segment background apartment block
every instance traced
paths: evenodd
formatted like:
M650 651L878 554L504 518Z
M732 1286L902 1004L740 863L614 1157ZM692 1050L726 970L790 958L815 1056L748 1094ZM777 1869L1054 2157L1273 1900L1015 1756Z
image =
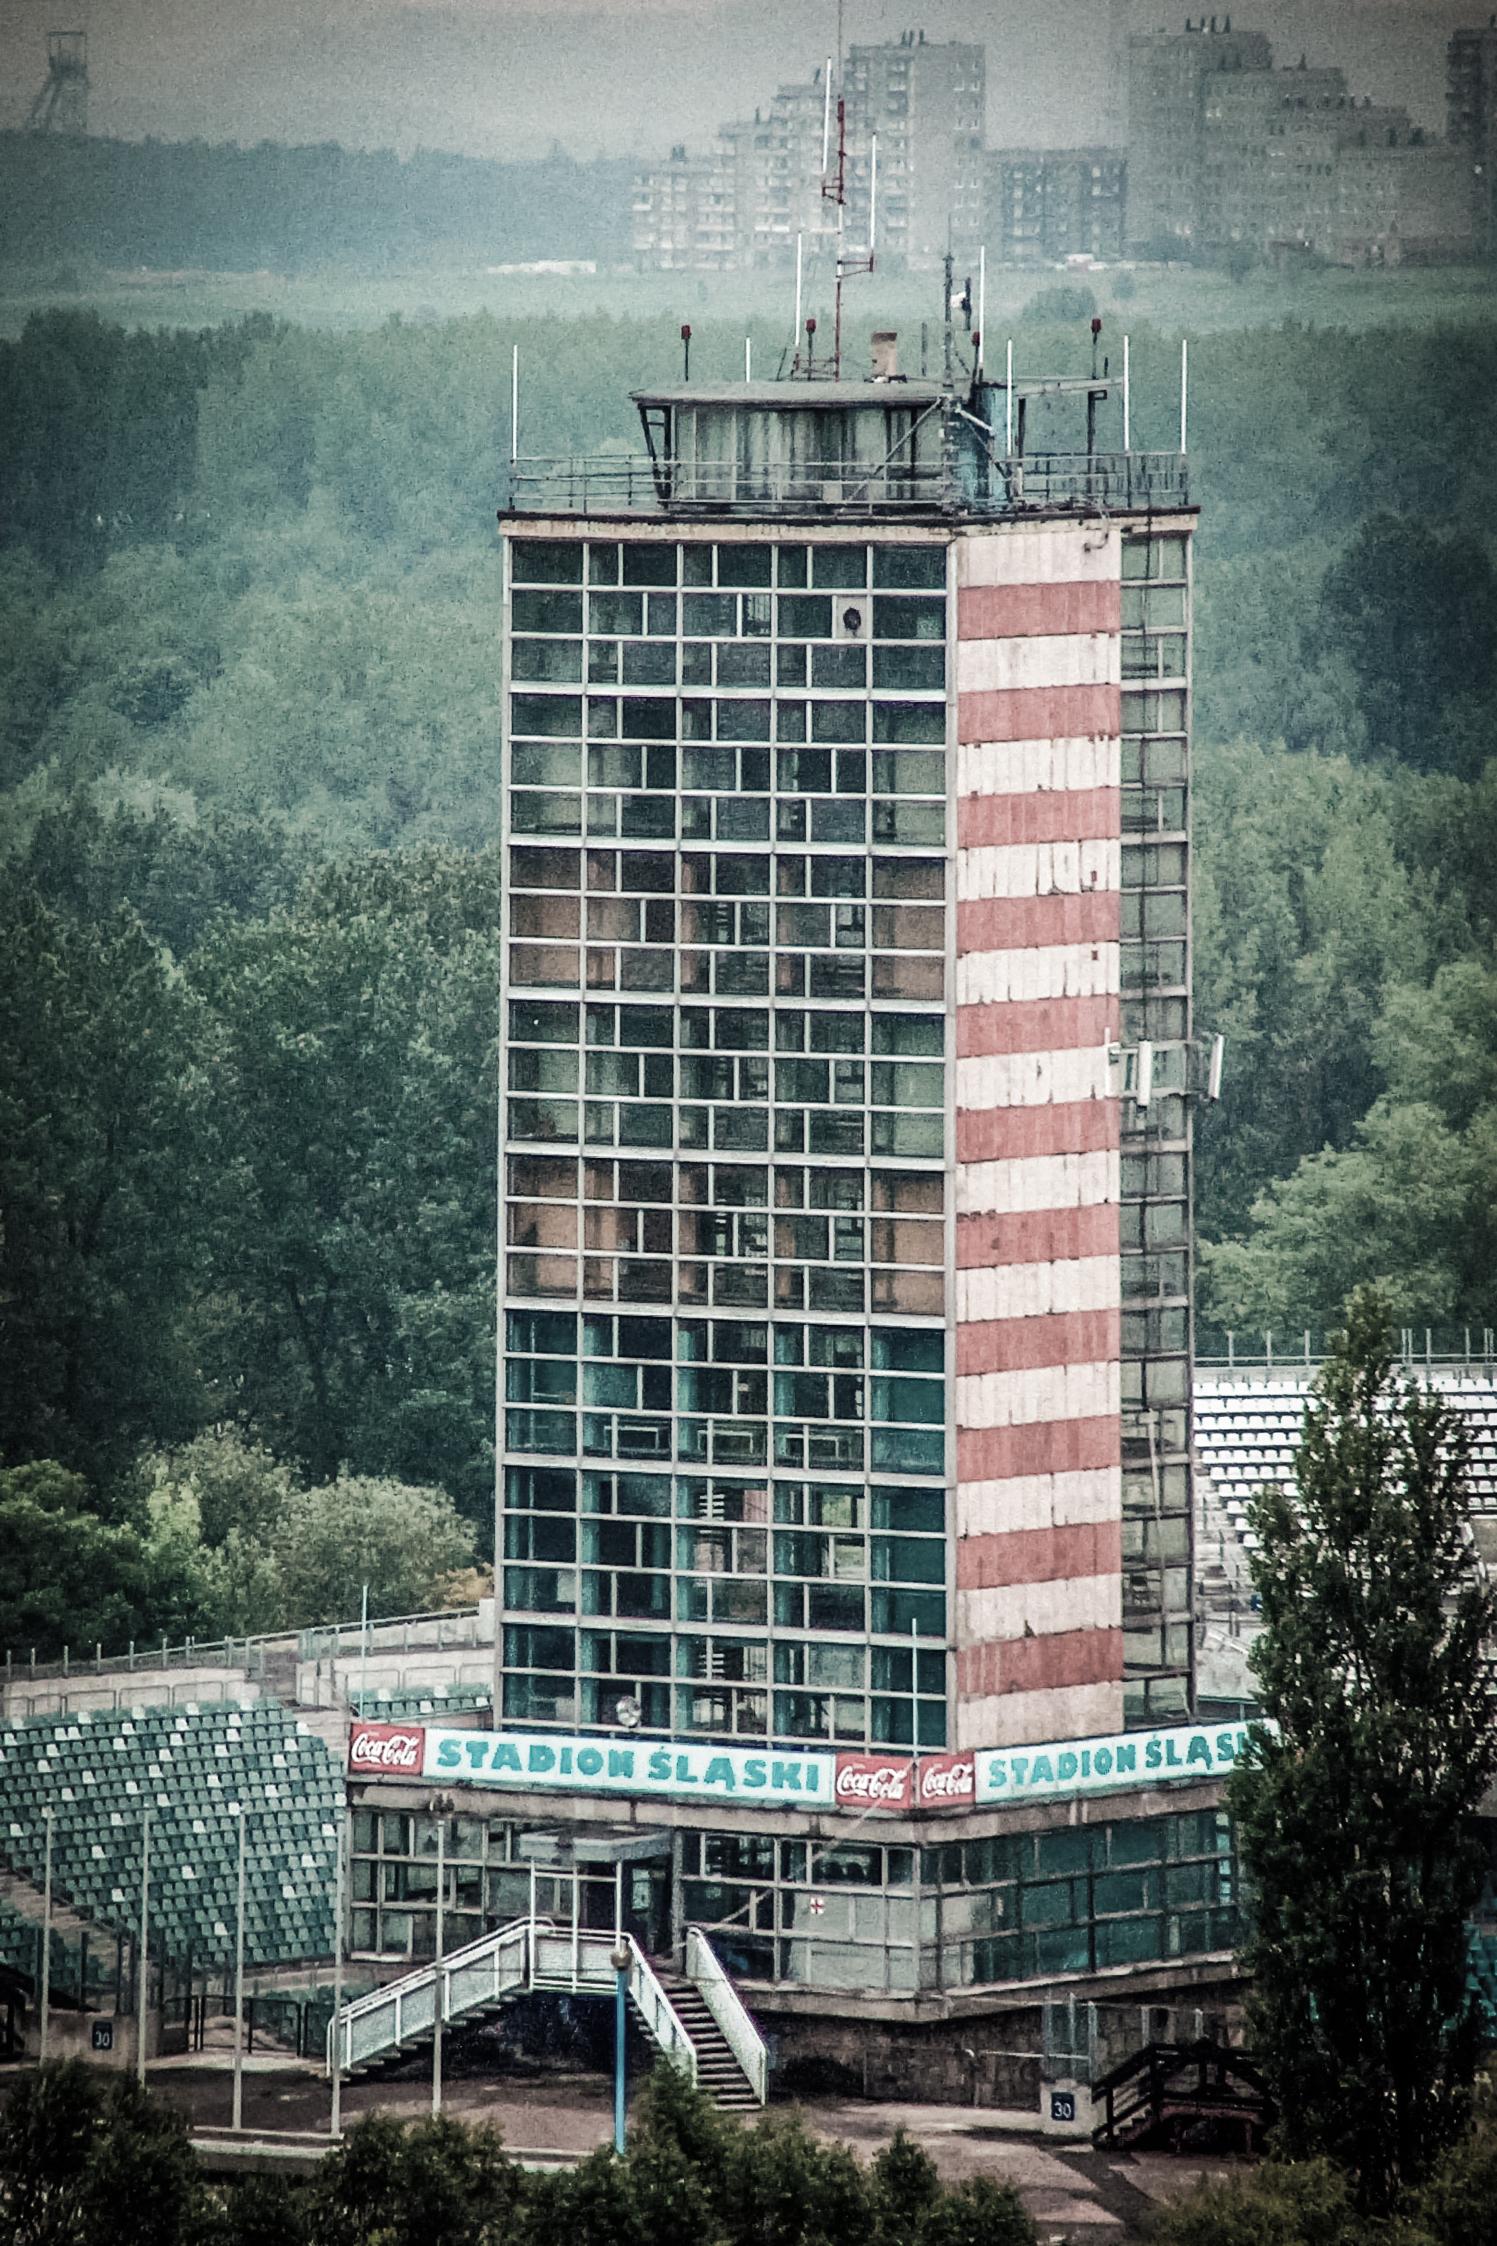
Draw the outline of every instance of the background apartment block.
M846 131L846 244L860 250L868 241L874 138L878 141L878 254L893 268L934 269L950 244L959 259L974 259L983 235L985 55L980 45L926 42L923 33L907 33L897 42L852 47L841 83ZM835 255L837 211L829 193L837 168L836 83L830 105L822 71L809 81L783 86L752 121L721 126L711 152L697 157L678 147L668 162L640 174L635 187L633 244L636 261L653 269L777 268L793 262L798 234L809 264Z
M1202 18L1198 24L1188 18L1182 33L1161 31L1132 37L1128 50L1129 179L1128 237L1131 248L1144 253L1174 244L1182 250L1194 241L1200 222L1205 156L1207 106L1219 76L1239 71L1269 72L1272 62L1271 44L1263 33L1232 30L1230 18Z
M1470 159L1452 142L1434 140L1412 124L1407 112L1355 100L1341 71L1330 67L1275 69L1266 39L1233 31L1227 17L1189 21L1181 33L1158 32L1130 41L1130 119L1127 236L1134 249L1216 257L1238 246L1264 258L1307 253L1339 263L1434 262L1471 254ZM1462 73L1462 115L1475 116L1471 69ZM1479 36L1474 83L1481 84Z
M890 44L852 46L846 76L848 129L857 151L849 218L852 242L863 243L868 237L869 150L877 139L879 180L878 253L897 269L935 270L949 247L960 265L973 262L984 235L985 48L977 44L928 42L921 31Z
M1447 133L1450 144L1460 150L1464 159L1477 242L1483 254L1490 256L1497 250L1497 19L1495 15L1485 27L1457 30L1450 39L1447 52Z
M990 256L1005 265L1056 263L1083 257L1109 263L1124 255L1127 159L1119 147L993 150L987 157L986 242Z

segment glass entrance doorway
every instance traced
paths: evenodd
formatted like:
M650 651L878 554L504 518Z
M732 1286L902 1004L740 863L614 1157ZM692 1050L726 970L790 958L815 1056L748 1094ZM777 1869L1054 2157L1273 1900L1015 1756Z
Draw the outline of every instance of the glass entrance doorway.
M535 1916L592 1932L625 1932L649 1957L667 1958L671 1947L671 1873L669 1836L576 1837L572 1862L533 1862L531 1907Z

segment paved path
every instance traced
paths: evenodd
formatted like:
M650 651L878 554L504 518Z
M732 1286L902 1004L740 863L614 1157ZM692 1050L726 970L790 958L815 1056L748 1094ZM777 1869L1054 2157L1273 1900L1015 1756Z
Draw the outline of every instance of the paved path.
M1150 2209L1188 2189L1203 2171L1202 2163L1149 2154L1112 2154L1016 2133L1013 2116L948 2106L819 2100L801 2103L808 2125L830 2141L846 2143L867 2160L902 2127L929 2151L943 2177L955 2181L978 2174L1014 2184L1036 2221L1042 2240L1063 2239L1087 2246L1137 2239ZM600 2077L580 2076L559 2085L554 2077L528 2082L465 2072L447 2081L446 2110L497 2125L514 2154L583 2154L611 2140L610 2088ZM268 2065L245 2083L245 2119L252 2128L309 2129L327 2123L327 2087L304 2070ZM163 2064L151 2069L155 2087L205 2121L226 2117L228 2084L216 2073ZM403 2080L349 2084L343 2101L346 2121L375 2108L414 2116L429 2111L429 2084L419 2076Z
M1188 2190L1201 2174L1225 2165L1151 2154L1110 2153L1015 2132L1016 2117L980 2108L814 2099L800 2104L808 2125L828 2141L845 2143L866 2161L901 2127L928 2150L942 2176L952 2181L979 2175L1014 2184L1035 2220L1042 2241L1066 2241L1068 2246L1120 2246L1139 2237L1150 2210ZM465 2119L493 2123L516 2156L581 2156L612 2139L610 2085L599 2076L508 2078L450 2066L444 2109ZM305 2065L257 2051L247 2064L243 2086L245 2130L308 2139L328 2126L328 2090L325 2081ZM216 2053L193 2060L156 2060L148 2069L152 2088L220 2146L227 2134L231 2091L227 2057ZM415 2118L430 2111L428 2079L415 2074L405 2079L347 2084L342 2105L346 2125L373 2109Z

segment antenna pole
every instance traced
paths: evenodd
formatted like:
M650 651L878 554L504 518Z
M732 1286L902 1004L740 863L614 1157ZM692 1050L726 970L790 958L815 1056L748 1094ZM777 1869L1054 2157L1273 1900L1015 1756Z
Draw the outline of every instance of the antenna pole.
M746 382L752 381L752 343L751 338L746 336L744 342L744 378Z
M1014 435L1014 406L1013 399L1014 357L1013 340L1009 338L1006 344L1005 418L1005 456L1011 458L1013 453Z
M1123 450L1126 456L1131 450L1131 400L1130 377L1130 337L1125 333L1123 340L1122 405L1123 427Z
M845 185L846 167L846 131L845 100L839 90L837 105L838 147L835 199L837 215L834 302L833 381L839 381L841 368L842 300L844 276L844 238L846 199Z
M798 232L796 238L794 335L796 352L799 353L802 330L803 261L803 233Z
M519 346L517 342L512 347L511 394L511 466L518 460L519 363Z
M976 343L976 377L979 382L983 380L984 364L984 344L986 332L985 302L986 298L986 245L980 245L979 250L978 300L978 323Z
M825 63L824 78L824 102L821 174L824 189L830 161L830 135L832 63L829 57Z
M952 385L954 366L954 351L952 297L954 281L954 260L949 246L943 261L944 305L943 338L943 377L947 388Z
M876 242L877 195L878 185L878 142L876 134L871 138L870 155L870 194L868 246L869 272L873 270Z
M1182 337L1180 371L1180 416L1179 449L1182 456L1187 453L1188 421L1188 340Z

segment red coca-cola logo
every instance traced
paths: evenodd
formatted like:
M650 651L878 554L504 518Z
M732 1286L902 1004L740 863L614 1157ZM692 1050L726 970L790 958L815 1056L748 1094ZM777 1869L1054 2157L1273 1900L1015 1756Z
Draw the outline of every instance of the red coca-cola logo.
M975 1802L975 1761L970 1755L947 1755L923 1759L920 1764L918 1788L920 1805L924 1808L939 1809Z
M908 1759L897 1760L878 1756L843 1754L838 1756L835 1790L837 1800L846 1805L868 1808L880 1807L898 1811L910 1809L912 1803L914 1767Z
M373 1723L355 1725L350 1732L348 1766L351 1772L402 1773L421 1774L424 1757L424 1732L419 1728Z

